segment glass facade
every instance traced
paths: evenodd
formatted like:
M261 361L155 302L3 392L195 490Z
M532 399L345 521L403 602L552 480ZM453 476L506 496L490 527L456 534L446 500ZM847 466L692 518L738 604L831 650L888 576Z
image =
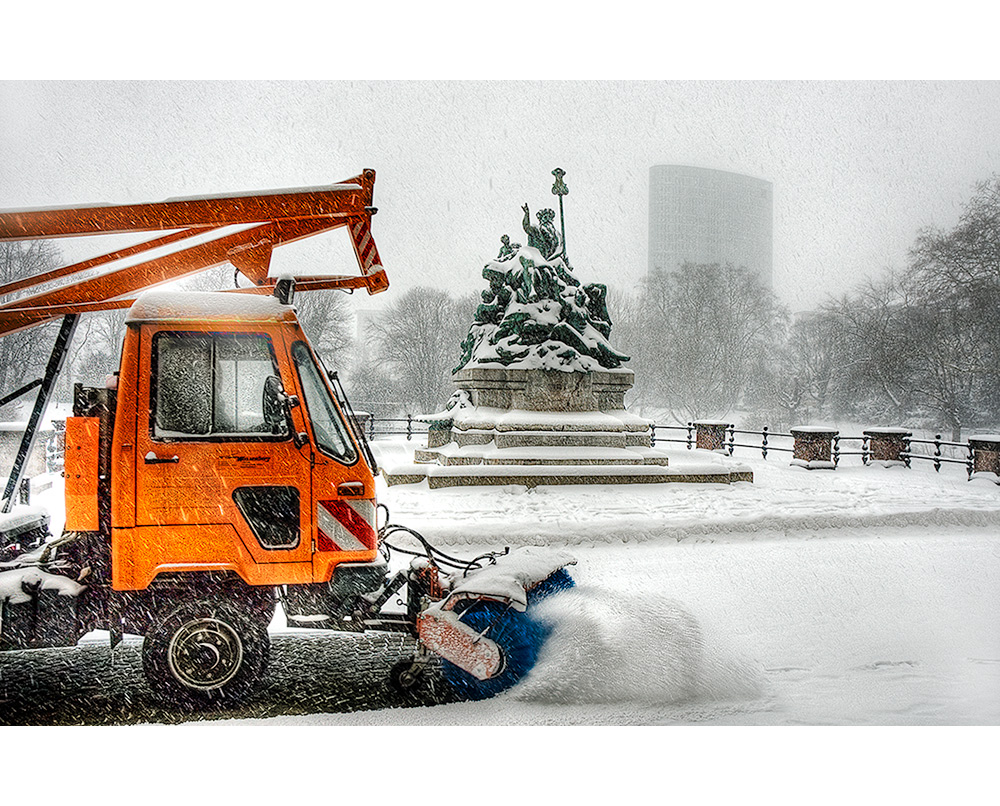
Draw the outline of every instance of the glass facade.
M680 165L657 165L650 168L649 243L649 273L677 271L684 262L731 264L755 272L768 287L772 288L772 184L765 180L725 171Z

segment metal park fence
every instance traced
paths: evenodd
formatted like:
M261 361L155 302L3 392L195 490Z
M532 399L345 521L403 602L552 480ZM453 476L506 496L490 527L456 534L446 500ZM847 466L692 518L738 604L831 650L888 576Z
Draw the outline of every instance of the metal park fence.
M859 456L864 466L876 462L894 464L910 467L913 461L930 462L937 473L946 464L964 465L969 479L975 472L986 472L1000 475L1000 435L973 436L964 442L946 441L938 433L931 439L914 438L912 432L896 428L874 428L865 430L861 435L843 435L837 430L823 427L805 426L782 432L771 431L765 426L760 431L737 429L734 424L714 421L678 425L655 424L652 428L652 444L668 443L681 444L690 449L699 448L722 452L732 457L737 448L759 451L765 461L773 451L791 453L794 461L807 467L836 469L844 457Z
M678 444L689 450L698 448L722 452L732 457L737 450L758 452L765 461L773 453L790 454L792 462L813 469L835 469L848 457L859 457L862 464L896 464L909 468L913 462L928 462L937 473L945 465L962 465L970 479L975 472L991 472L1000 477L1000 435L973 436L964 442L947 441L938 433L931 439L916 438L910 430L899 428L867 428L860 434L842 434L836 429L818 426L791 427L787 432L771 430L765 426L759 430L737 429L735 424L717 421L700 421L679 425L655 424L651 425L651 444ZM388 418L359 413L358 418L369 440L392 436L405 436L407 441L427 435L428 425L411 416Z
M356 413L357 418L364 429L369 440L373 440L379 437L394 436L405 436L408 441L419 436L426 436L428 429L428 424L415 419L409 414L401 418L377 418L373 416L361 413Z

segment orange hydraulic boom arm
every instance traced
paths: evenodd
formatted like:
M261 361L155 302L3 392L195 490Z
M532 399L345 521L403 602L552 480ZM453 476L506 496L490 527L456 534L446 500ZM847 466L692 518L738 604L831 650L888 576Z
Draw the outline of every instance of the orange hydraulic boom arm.
M0 241L32 240L85 235L178 230L152 240L85 261L0 286L0 297L95 269L113 262L196 238L199 242L127 267L115 269L47 291L43 291L0 305L0 335L70 314L131 306L137 292L229 261L255 284L236 293L272 293L276 281L267 277L273 248L346 225L360 266L360 276L308 277L296 278L296 290L365 288L370 295L388 289L388 281L371 234L370 223L376 208L372 206L375 171L367 168L360 175L329 187L181 199L130 205L0 212ZM235 225L248 225L244 230L204 240L214 230Z

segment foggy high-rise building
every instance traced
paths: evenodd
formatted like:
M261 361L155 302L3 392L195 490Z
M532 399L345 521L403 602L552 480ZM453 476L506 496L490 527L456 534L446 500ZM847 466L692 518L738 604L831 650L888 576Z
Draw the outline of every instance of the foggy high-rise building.
M649 273L677 271L685 262L704 264L730 264L755 272L768 288L772 288L772 184L765 180L726 171L681 165L655 165L650 170L649 235Z

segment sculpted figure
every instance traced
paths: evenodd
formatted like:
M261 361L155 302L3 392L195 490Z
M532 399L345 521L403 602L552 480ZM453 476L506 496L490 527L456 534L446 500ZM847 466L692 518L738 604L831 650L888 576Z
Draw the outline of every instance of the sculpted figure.
M517 250L521 248L521 244L515 242L511 243L509 235L505 234L501 237L502 246L496 260L501 261L508 260L516 254Z
M577 367L572 371L589 371L596 366L613 369L629 359L610 347L611 320L607 309L607 288L601 284L582 285L565 256L563 239L554 225L555 212L548 208L536 212L537 225L533 225L529 206L524 203L522 224L531 252L503 234L498 257L483 268L483 276L489 285L483 292L468 334L461 344L462 358L457 370L478 364L516 366L533 352L546 368Z
M555 228L553 223L555 214L552 209L547 208L538 212L536 216L539 222L539 228L546 243L546 248L542 250L543 254L549 259L557 256L561 253L562 249L561 237Z
M528 237L528 245L539 250L547 260L557 255L561 245L560 238L553 225L554 211L550 209L545 209L536 214L540 226L531 225L529 207L526 202L522 208L524 212L522 226Z
M546 247L546 240L541 230L537 227L531 224L529 207L526 202L522 208L524 212L522 227L528 238L528 245L539 250L543 255L547 256L545 251Z

